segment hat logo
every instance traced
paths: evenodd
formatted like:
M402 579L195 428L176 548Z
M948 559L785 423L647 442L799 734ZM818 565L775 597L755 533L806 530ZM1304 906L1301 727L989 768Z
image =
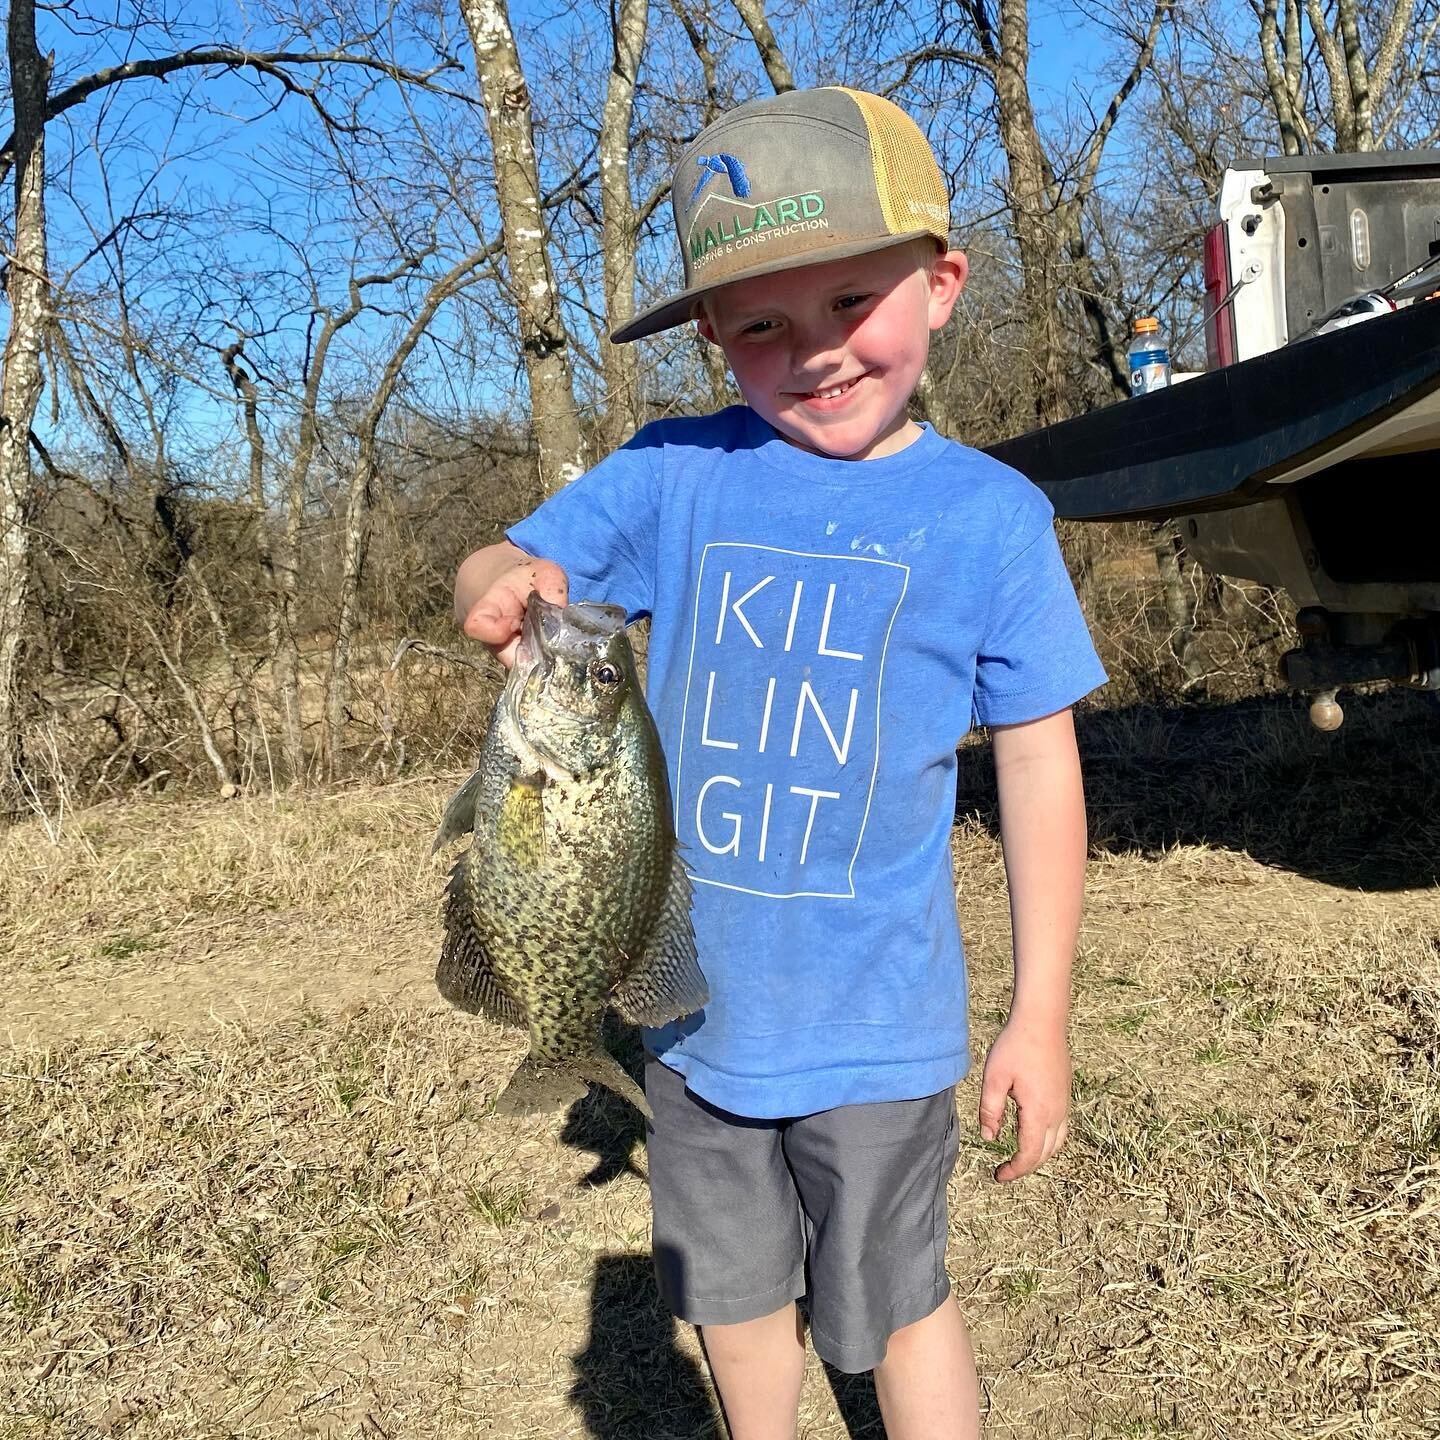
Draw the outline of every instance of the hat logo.
M696 156L701 173L688 202L692 207L708 183L717 176L728 178L733 195L742 199L750 194L750 185L741 161L735 156L723 152L712 156Z

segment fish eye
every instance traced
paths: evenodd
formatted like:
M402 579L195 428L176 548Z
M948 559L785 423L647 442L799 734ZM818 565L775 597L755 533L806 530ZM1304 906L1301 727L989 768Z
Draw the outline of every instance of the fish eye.
M597 685L601 688L607 690L613 689L619 685L621 680L621 673L617 666L606 660L601 660L591 663L591 675Z

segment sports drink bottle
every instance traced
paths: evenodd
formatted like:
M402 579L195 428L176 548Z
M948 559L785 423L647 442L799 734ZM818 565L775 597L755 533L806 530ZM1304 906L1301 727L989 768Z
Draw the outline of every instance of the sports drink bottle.
M1161 330L1156 317L1141 317L1135 323L1135 331L1128 353L1131 391L1132 397L1170 386L1170 361L1167 338Z

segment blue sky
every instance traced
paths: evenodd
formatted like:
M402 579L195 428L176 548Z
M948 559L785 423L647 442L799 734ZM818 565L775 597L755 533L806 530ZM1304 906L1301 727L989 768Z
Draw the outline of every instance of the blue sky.
M50 129L52 268L61 279L122 214L154 214L136 227L121 251L136 304L186 351L168 368L193 370L201 383L176 387L168 416L175 448L202 448L234 430L235 412L215 348L233 336L234 323L272 332L251 342L258 362L295 370L305 342L305 263L328 301L343 302L350 260L357 257L363 267L388 263L389 235L356 241L353 197L331 170L321 186L306 182L303 137L314 142L320 130L293 100L266 114L278 87L243 77L192 73L166 83L131 81L91 100ZM1051 3L1032 8L1032 94L1041 113L1107 102L1114 82L1101 79L1108 54L1105 36L1073 5ZM435 326L435 342L417 356L414 372L430 403L457 409L495 404L515 387L513 343L503 338L499 366L485 364L487 336L476 332L477 317L454 308ZM83 38L47 17L40 44L57 52L57 83L133 53L161 53L171 47L159 36L129 37L101 26ZM603 83L602 48L588 31L585 7L548 0L520 0L513 13L528 60L535 51L529 31L543 17L546 40L555 50L570 44L596 64L596 97ZM393 286L389 314L351 327L335 378L341 390L359 395L373 373L375 352L404 320L417 292ZM239 37L232 7L219 0L183 0L182 44ZM412 226L422 218L425 161L409 152L389 193ZM460 104L422 98L417 105L431 123L475 134L475 156L484 158L482 116ZM75 272L72 302L77 314L111 288L113 246ZM399 149L406 124L394 89L381 85L366 107L365 119ZM730 65L752 71L757 91L767 88L758 61L744 38L733 47ZM465 67L446 81L469 96L476 90L467 43L455 45ZM105 137L105 182L86 147L98 122ZM176 100L188 92L198 105L176 124ZM157 386L165 384L166 359L159 356L152 374ZM445 219L453 244L463 243L462 226ZM178 210L192 218L184 225L162 217ZM738 17L730 14L726 25L741 34ZM992 152L986 164L998 174L999 158ZM406 58L425 64L418 47Z

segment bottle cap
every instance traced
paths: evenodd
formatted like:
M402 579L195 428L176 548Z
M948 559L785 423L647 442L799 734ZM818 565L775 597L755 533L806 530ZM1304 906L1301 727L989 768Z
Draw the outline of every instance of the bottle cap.
M1135 323L1135 331L1142 334L1156 332L1159 328L1159 320L1155 317L1143 317L1137 319Z

